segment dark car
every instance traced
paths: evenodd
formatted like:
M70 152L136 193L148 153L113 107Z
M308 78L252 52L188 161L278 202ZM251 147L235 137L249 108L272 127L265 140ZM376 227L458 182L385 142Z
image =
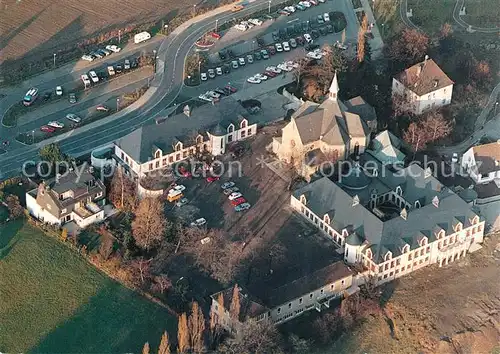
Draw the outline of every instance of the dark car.
M273 78L277 76L277 74L275 72L271 71L265 71L263 74L269 77Z
M52 93L51 95L51 92L45 92L43 96L43 100L46 101L48 101L51 97Z
M279 31L279 35L280 39L285 39L287 38L287 34L285 30L284 29L280 29Z
M131 62L131 68L137 68L139 64L137 59L133 59Z
M327 35L327 31L326 27L323 27L319 28L319 30L320 34L324 36L325 35Z
M303 37L304 36L298 36L297 38L296 36L296 41L298 44L299 45L304 45L305 41Z
M265 46L265 42L263 38L262 37L258 37L256 40L258 45L260 46L258 47L263 47Z
M274 55L276 54L276 50L274 46L271 46L267 47L267 50L270 55Z
M219 51L221 52L218 52L219 58L222 60L226 60L227 56L227 53L223 51Z
M295 39L293 38L292 37L289 41L289 43L291 47L291 48L295 48L297 47L297 43Z
M287 38L290 37L294 36L295 32L294 28L291 26L286 28Z
M261 50L261 52L260 52L262 56L263 59L265 60L269 59L269 54L267 50Z
M317 44L315 44L309 43L311 44L306 44L304 48L306 49L304 50L311 51L319 48L321 47Z
M330 33L334 33L334 29L332 25L327 25L326 28L327 32Z
M302 31L302 25L299 23L297 23L296 25L295 23L294 30L296 34L300 34Z
M302 32L308 32L309 28L309 23L307 22L302 22L301 26L302 28Z
M226 74L230 73L231 72L231 68L229 64L224 64L222 68L223 72Z
M235 58L235 55L232 50L228 50L227 53L230 58Z
M315 39L319 38L320 36L319 32L316 30L312 30L311 33L312 38Z
M275 31L271 33L273 34L272 35L273 41L278 41L280 40L279 33L276 31Z
M215 92L220 94L223 95L228 95L227 91L226 91L221 88L217 88L213 90L215 91Z
M255 60L261 60L262 58L261 53L257 51L257 52L254 53L254 56Z
M124 70L123 69L121 64L117 64L113 67L115 67L115 71L116 73L120 73Z

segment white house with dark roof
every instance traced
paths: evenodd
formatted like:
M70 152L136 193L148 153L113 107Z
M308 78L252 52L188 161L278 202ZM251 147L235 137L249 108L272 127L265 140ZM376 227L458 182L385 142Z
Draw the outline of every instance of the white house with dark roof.
M314 310L319 312L329 308L332 301L345 297L358 290L353 280L354 272L342 262L335 262L310 274L297 279L273 290L263 299L257 299L240 288L240 295L241 309L238 321L232 318L229 311L233 293L233 287L211 295L211 315L220 326L230 332L237 332L239 324L251 318L257 321L268 320L277 325L281 324L301 315L307 311ZM219 302L219 294L223 294L223 307Z
M351 172L336 183L326 177L320 179L294 192L291 197L291 206L319 229L336 244L344 249L344 260L351 264L361 264L377 278L379 283L386 282L431 264L445 265L458 259L479 248L483 240L485 222L469 204L434 178L431 171L414 164L403 169L391 170L368 153L362 155L362 160Z
M476 184L484 184L494 182L500 187L500 142L492 142L494 143L485 144L472 147L463 154L461 161L461 165Z
M376 120L375 111L360 97L344 103L338 97L339 90L336 73L329 88L329 96L323 103L319 104L309 101L300 106L296 112L292 115L290 123L283 128L281 137L273 137L272 150L279 159L286 162L303 161L303 165L308 167L298 172L307 179L325 162L345 159L351 154L361 154L368 145L371 131L370 127L376 127Z
M191 110L189 116L179 114L169 118L160 124L151 124L142 126L115 142L115 155L121 164L135 175L141 177L150 172L160 170L194 155L198 151L204 151L216 156L225 154L228 144L256 135L257 129L257 123L251 120L248 111L242 107L240 103L228 96L215 105L206 104Z
M415 114L421 114L428 110L448 105L451 103L454 82L450 79L434 61L426 56L423 62L416 64L405 70L393 78L392 87L392 91L393 101L396 97L402 101L401 103L406 104L407 108Z

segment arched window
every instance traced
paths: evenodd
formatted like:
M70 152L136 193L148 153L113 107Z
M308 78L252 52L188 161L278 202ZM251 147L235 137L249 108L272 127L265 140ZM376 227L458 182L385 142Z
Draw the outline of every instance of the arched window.
M175 151L180 151L182 148L182 144L183 143L179 142L175 145Z
M392 253L389 251L385 254L384 259L386 261L392 259Z
M203 136L199 135L196 140L197 144L201 144L203 141Z
M402 187L398 186L396 188L396 193L397 195L402 196L403 193L401 188Z
M305 205L307 203L306 198L304 195L300 195L300 198L299 199L301 203Z
M324 223L329 224L330 224L330 218L328 214L325 214L323 219Z
M415 201L415 208L421 208L421 204L420 201L416 200L418 201Z
M409 245L405 245L402 250L402 253L406 253L409 252L410 248Z
M366 256L370 259L372 259L373 255L371 249L367 249L366 254Z
M158 149L155 153L155 158L160 158L161 156L161 151L159 150Z
M227 129L228 133L230 133L234 132L234 125L232 124L230 124Z
M240 128L245 128L247 126L247 122L248 121L244 120L240 123Z
M423 246L427 245L428 241L427 237L423 237L420 242L420 245Z

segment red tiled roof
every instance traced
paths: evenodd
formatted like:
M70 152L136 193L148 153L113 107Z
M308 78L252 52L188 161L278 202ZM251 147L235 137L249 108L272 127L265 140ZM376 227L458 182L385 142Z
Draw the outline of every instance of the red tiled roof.
M416 64L397 75L396 79L417 95L421 96L448 86L454 83L441 69L432 59L427 59L420 63Z

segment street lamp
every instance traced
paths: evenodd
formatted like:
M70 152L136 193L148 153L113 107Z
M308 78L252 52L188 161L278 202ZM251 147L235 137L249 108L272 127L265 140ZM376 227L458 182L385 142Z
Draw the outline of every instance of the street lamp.
M218 19L216 19L215 33L219 32L218 31Z
M381 24L382 28L382 34L385 34L384 28L385 24L383 23Z
M201 61L199 61L198 64L198 74L201 75Z
M156 67L157 57L156 55L157 51L155 50L153 50L154 60L154 64L153 62L154 68L154 73L156 73Z
M56 63L56 53L53 53L53 65L55 69Z
M494 116L496 116L497 110L497 108L499 104L498 100L495 104L494 112Z
M196 6L198 5L194 4L193 7L193 16L196 16Z
M271 0L269 0L268 3L268 11L270 15L271 12Z
M119 104L120 100L118 97L116 100L116 111L119 111Z
M32 144L34 144L34 135L35 131L33 129L32 131Z
M118 42L120 45L121 39L121 30L119 30L118 33Z

